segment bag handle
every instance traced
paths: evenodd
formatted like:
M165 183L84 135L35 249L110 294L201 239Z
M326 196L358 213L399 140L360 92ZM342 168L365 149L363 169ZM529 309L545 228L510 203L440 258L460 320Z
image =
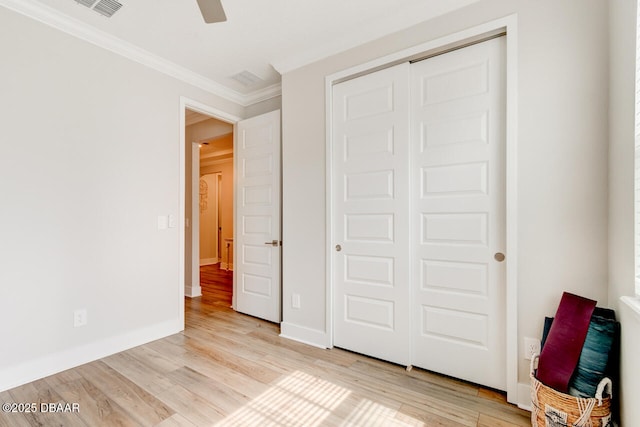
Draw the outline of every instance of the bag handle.
M608 377L604 377L600 382L597 387L595 397L598 401L598 405L602 405L603 395L603 394L606 390L607 395L611 397L612 397L612 381Z
M535 377L535 371L537 368L540 354L534 354L531 359L530 364L530 371L531 375Z

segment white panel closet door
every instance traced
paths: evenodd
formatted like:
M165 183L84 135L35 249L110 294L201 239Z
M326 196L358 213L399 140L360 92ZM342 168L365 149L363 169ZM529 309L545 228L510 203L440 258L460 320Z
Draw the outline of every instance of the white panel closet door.
M504 37L502 37L411 64L412 118L412 181L416 184L412 190L413 218L413 313L412 361L414 365L502 390L506 390L505 347L505 262L496 261L494 254L505 252L505 120Z
M404 365L409 364L410 274L409 251L409 121L408 106L409 64L405 63L388 69L335 85L333 89L333 140L332 177L333 223L334 345Z
M281 237L280 156L281 139L280 132L280 110L271 112L238 122L236 136L237 140L235 157L237 194L235 218L236 235L234 256L235 310L274 322L281 322L281 250L280 241Z

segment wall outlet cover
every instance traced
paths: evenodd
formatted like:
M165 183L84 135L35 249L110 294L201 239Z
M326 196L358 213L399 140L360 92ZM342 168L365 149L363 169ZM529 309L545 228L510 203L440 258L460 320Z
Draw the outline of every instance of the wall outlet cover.
M526 337L524 339L524 358L527 360L531 360L535 354L540 354L541 348L541 344L540 340L534 338Z

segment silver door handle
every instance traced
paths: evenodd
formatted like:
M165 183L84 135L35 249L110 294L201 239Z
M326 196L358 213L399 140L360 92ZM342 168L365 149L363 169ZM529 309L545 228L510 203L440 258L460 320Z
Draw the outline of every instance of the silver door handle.
M342 249L341 245L337 244L335 247L335 250L339 252L339 251L343 250Z
M265 242L265 245L270 245L274 247L276 247L280 245L280 241L278 240L273 240L270 242Z

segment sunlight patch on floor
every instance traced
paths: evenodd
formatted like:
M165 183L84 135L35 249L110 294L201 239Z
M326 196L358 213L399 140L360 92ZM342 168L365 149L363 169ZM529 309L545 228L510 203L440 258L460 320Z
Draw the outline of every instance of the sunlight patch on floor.
M355 426L389 426L391 421L395 421L393 425L401 425L400 421L394 419L396 411L385 406L367 399L363 399L344 421L342 425Z
M320 379L300 371L296 371L283 379L261 395L216 425L223 426L255 425L264 426L318 426L350 394L350 390Z
M338 424L351 426L360 425L366 426L383 425L408 425L394 418L397 411L367 399L348 399L352 402L344 402L353 394L351 390L321 379L300 371L296 371L281 380L262 394L220 422L215 426L283 426L287 427L300 426L308 427L326 425L327 418L343 404L351 406L351 411L344 408L339 412L345 417ZM335 425L338 420L334 419L328 424Z

